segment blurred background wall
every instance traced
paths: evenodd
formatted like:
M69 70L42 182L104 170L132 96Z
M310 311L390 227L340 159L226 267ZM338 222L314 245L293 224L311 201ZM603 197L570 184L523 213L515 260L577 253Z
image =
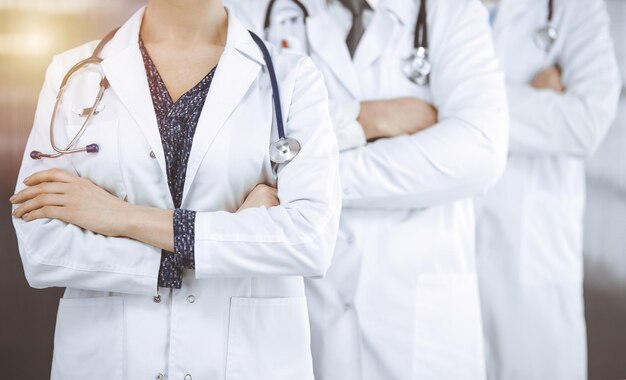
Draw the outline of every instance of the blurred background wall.
M120 24L142 4L142 0L0 0L0 205L0 264L0 367L3 378L44 379L49 377L55 317L62 289L31 290L25 281L11 221L9 198L13 190L26 139L30 130L38 95L43 79L44 72L53 55L92 39L98 39ZM609 380L626 379L626 92L623 91L619 116L607 139L588 167L588 208L586 218L586 276L585 291L589 348L589 368L591 380ZM626 78L626 0L607 0L613 22L612 29L618 51L623 77Z
M127 19L144 1L133 0L0 0L0 301L0 378L34 380L49 379L54 327L58 300L62 294L62 289L37 290L29 288L24 276L11 221L10 206L7 200L13 191L25 143L31 128L38 95L42 85L45 71L53 55L93 39L98 39Z

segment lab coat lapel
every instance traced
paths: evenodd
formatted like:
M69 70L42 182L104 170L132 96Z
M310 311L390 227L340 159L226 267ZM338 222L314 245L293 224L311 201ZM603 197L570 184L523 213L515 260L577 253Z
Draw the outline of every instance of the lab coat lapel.
M307 34L311 48L324 62L333 73L337 81L342 84L351 95L356 99L360 99L360 89L356 71L341 32L327 12L320 12L320 13L307 19Z
M515 19L527 10L529 0L500 0L492 27L494 37L496 38L507 28L513 25Z
M260 50L247 31L233 15L229 15L226 47L220 59L197 125L187 166L183 195L183 204L200 166L207 152L228 118L241 102L251 85L258 76L264 61Z
M376 61L384 52L386 47L389 46L389 42L393 36L395 27L397 23L389 13L383 9L377 9L370 24L358 45L355 53L354 64L358 72L361 72Z
M112 90L140 128L156 157L159 166L165 178L167 178L165 159L161 140L143 61L138 44L138 39L144 8L140 8L118 31L104 51L104 58L102 65L105 74L111 86Z

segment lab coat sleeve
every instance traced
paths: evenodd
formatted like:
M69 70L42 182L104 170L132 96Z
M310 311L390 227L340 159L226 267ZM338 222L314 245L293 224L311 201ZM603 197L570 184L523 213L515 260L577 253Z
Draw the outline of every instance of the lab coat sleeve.
M559 37L564 39L563 49L557 60L562 69L562 80L565 86L565 92L561 94L550 90L539 90L527 85L507 85L511 116L510 147L512 152L524 154L566 155L581 157L588 157L592 155L607 133L616 112L620 88L620 78L609 29L609 18L602 0L580 0L572 3L573 7L570 11L573 19L567 30L561 32Z
M278 171L277 186L280 206L268 208L263 207L247 209L236 213L223 211L213 212L200 212L196 213L195 242L195 273L197 278L244 276L308 276L315 277L324 275L330 264L337 231L341 202L338 168L338 151L329 114L326 90L321 76L308 57L301 57L285 129L290 136L300 141L302 149L296 157Z
M151 295L156 293L158 272L160 263L160 249L148 245L128 238L107 237L55 219L42 219L26 222L21 219L13 218L20 253L27 281L33 288L61 287ZM24 178L36 172L52 168L58 168L77 175L68 155L56 159L48 158L33 160L28 156L32 150L50 151L49 123L58 87L64 70L53 61L47 71L44 85L40 95L33 126L25 150L16 188L16 193L26 187L22 182ZM61 142L68 141L63 124L64 118L61 114L57 119L55 131L56 141Z
M360 113L360 103L357 101L330 101L330 112L338 144L339 150L342 151L366 145L366 137L362 126L358 121L358 117Z
M342 152L340 156L340 172L343 189L343 206L349 208L367 208L390 209L423 208L478 195L487 190L496 180L504 169L506 158L508 133L508 120L504 80L493 48L485 10L479 2L467 1L464 10L458 12L456 19L451 19L445 23L447 33L431 42L442 45L430 56L433 67L430 80L433 102L439 113L439 122L430 128L414 134L379 140L362 147Z

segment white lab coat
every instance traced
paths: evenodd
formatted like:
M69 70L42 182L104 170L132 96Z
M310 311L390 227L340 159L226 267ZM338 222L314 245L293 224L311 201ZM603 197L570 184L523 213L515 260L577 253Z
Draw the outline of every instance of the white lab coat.
M584 160L591 156L604 137L615 114L620 82L608 26L608 18L602 0L564 0L555 2L554 23L559 32L559 39L548 53L537 48L533 41L534 31L546 24L547 1L523 0L501 0L493 26L495 45L506 74L511 120L509 163L503 176L495 188L479 201L482 211L479 215L477 251L489 379L525 379L573 380L586 378L586 345L582 287L582 220L585 195ZM556 64L561 65L565 94L559 94L550 90L536 90L528 84L540 70Z
M272 123L272 90L261 51L238 20L229 15L226 47L221 57L197 127L187 168L182 208L197 210L195 229L195 270L185 270L182 289L160 289L161 302L154 302L161 249L126 238L105 237L58 220L14 221L26 277L33 288L68 287L58 309L52 372L52 379L151 379L163 377L170 379L313 379L308 321L303 276L322 276L328 270L335 242L340 205L337 153L323 80L309 58L272 52L280 89L287 134L301 142L302 151L291 163L279 167L276 181L269 159L268 147L278 134ZM55 159L32 160L27 156L32 149L49 150L48 121L61 78L73 64L90 55L96 43L89 43L55 57L48 70L19 177L17 191L25 187L20 182L31 173L55 166L83 176L130 203L166 209L173 206L167 183L163 150L138 42L143 9L131 17L104 49L102 67L111 85L103 100L105 108L95 117L78 144L98 143L101 151L95 155L77 154ZM59 146L67 142L83 120L71 110L88 106L97 87L96 75L82 73L66 95L55 132ZM254 186L261 183L278 184L279 207L253 208L234 214Z
M372 379L483 379L485 375L480 316L474 254L474 210L471 198L491 186L504 168L507 142L507 113L504 83L493 49L486 12L479 2L442 0L428 2L430 57L433 67L430 87L420 87L407 80L402 71L402 62L412 51L417 1L371 1L373 13L364 15L370 20L352 63L344 41L351 23L351 15L335 1L328 7L307 2L310 14L304 31L300 16L300 30L296 26L298 8L277 2L268 35L279 45L285 37L290 46L307 50L324 75L329 92L337 134L342 148L340 163L344 208L333 262L326 279L306 281L311 320L314 364L317 380ZM433 103L438 108L440 121L436 126L414 135L381 140L367 144L356 118L359 113L359 100L392 98L412 95ZM235 0L236 8L253 27L261 28L266 5L256 1ZM293 42L297 36L307 36L308 43Z

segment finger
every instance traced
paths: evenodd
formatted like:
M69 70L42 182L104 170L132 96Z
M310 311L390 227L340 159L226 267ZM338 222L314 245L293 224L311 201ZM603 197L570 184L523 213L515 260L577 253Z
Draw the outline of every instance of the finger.
M31 211L23 216L23 220L28 221L45 218L64 220L64 212L65 208L60 206L46 206L39 209Z
M75 181L80 178L61 169L56 168L52 168L35 173L28 177L24 179L23 183L29 186L32 186L44 182L71 182Z
M24 214L29 213L40 208L48 206L64 206L65 195L55 194L42 194L21 204L18 208L13 211L12 215L17 218L21 218Z
M22 190L10 198L10 202L14 204L22 203L35 197L41 194L47 193L52 194L64 194L67 190L67 186L65 183L55 182L45 182L37 185L28 187Z

